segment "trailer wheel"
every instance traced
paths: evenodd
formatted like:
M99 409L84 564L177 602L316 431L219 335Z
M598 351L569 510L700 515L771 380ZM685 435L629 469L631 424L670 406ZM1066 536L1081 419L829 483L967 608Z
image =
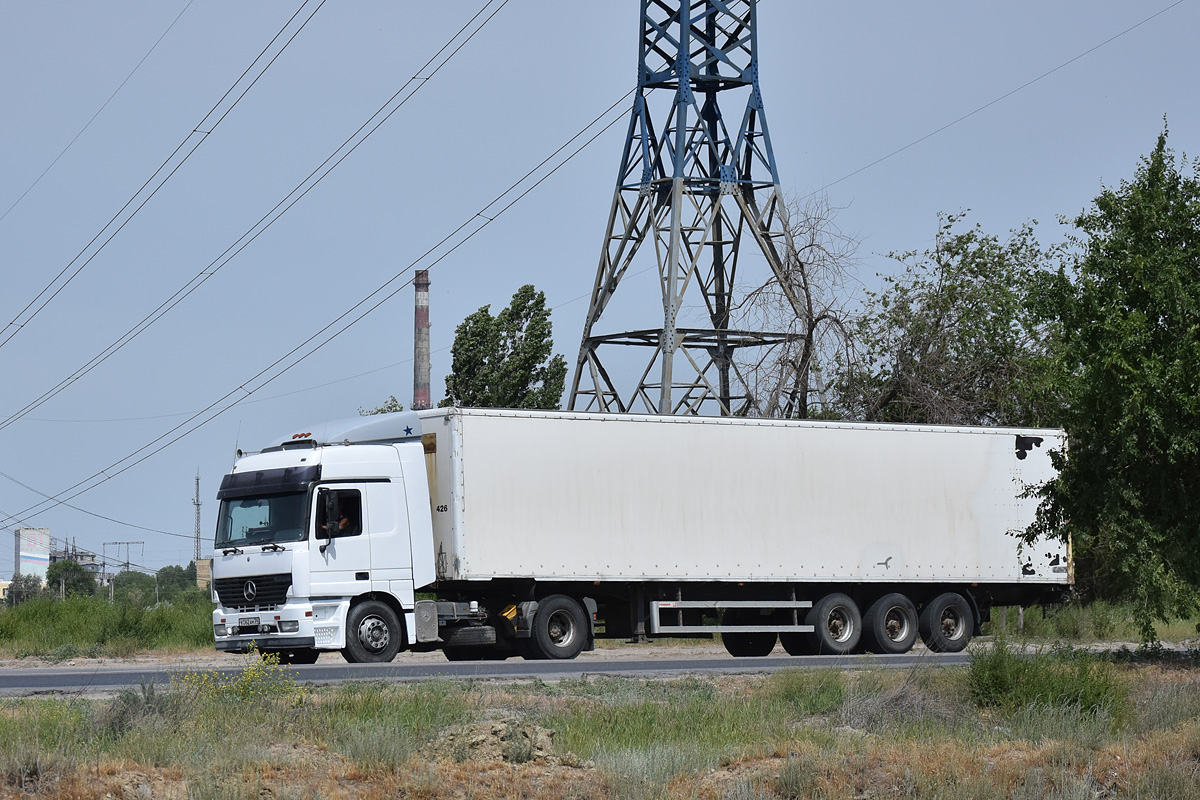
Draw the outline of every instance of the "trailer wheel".
M858 607L850 597L842 593L833 593L822 598L809 611L806 617L806 624L814 626L814 632L808 635L814 653L821 654L844 655L852 652L858 645L862 631L862 619Z
M401 641L401 624L395 612L385 603L371 600L360 603L351 608L347 619L346 646L342 651L343 657L350 663L369 663L390 662L398 652Z
M721 633L722 642L729 655L736 657L764 657L770 654L774 648L778 637L774 632L747 632L743 633L726 631ZM739 609L726 611L722 621L731 625L742 625L751 624L759 618L757 614Z
M813 653L811 641L808 634L802 633L781 633L779 636L779 641L785 651L792 656L798 656L809 655Z
M866 648L872 652L884 654L901 654L909 651L915 642L918 634L918 616L914 603L901 593L889 593L872 603L863 617L863 636Z
M964 597L956 593L945 593L935 598L923 607L919 620L920 634L927 647L934 652L959 652L965 649L971 638L974 622L970 606Z
M537 657L547 659L573 659L582 651L587 642L588 632L588 620L582 607L575 600L563 595L552 595L539 602L533 621L530 648Z
M300 648L302 649L274 651L264 651L262 655L273 652L277 654L280 664L297 665L315 664L321 652L311 648Z

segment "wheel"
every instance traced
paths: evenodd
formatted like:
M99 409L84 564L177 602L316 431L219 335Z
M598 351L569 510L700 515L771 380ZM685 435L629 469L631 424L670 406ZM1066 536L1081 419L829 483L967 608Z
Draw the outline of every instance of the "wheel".
M781 633L779 636L779 641L785 651L792 656L798 656L809 655L813 653L811 640L809 634L801 633Z
M495 645L497 641L496 629L492 626L480 625L465 625L463 626L450 628L442 632L443 648L448 650L457 648Z
M478 661L501 661L516 653L512 650L499 648L494 646L473 646L471 647L454 647L443 650L446 660L453 662Z
M915 642L918 634L918 619L915 605L905 596L899 593L890 593L873 602L863 617L863 638L866 648L872 652L886 654L898 654L908 652Z
M775 633L758 632L752 633L732 633L726 632L721 634L723 645L730 655L736 657L763 657L769 655L774 648L778 637Z
M833 593L822 598L809 611L806 617L806 624L814 626L814 632L807 634L813 652L819 654L844 655L851 653L858 645L862 631L862 620L858 607L850 597L841 593Z
M945 593L935 598L924 606L919 616L919 627L921 638L929 649L935 652L959 652L965 649L971 638L974 625L973 615L969 604L962 595L955 593Z
M398 651L401 643L401 626L398 617L390 607L379 601L365 601L351 608L348 615L346 633L346 646L342 651L343 657L350 663L375 663L392 661Z
M775 647L778 636L775 632L721 632L723 646L732 657L763 657L769 655ZM758 616L748 612L734 609L725 614L723 621L733 625L752 624Z
M552 595L539 602L534 618L530 647L535 657L549 659L573 659L581 652L586 644L588 635L588 620L582 607L574 600L563 595Z
M274 652L278 654L280 664L303 665L315 663L320 655L320 651L310 648L300 648L302 649L275 651L265 651L268 652Z

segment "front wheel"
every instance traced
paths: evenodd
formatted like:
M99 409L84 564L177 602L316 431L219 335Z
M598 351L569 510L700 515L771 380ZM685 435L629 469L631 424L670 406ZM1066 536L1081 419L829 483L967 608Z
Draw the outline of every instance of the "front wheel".
M392 661L397 653L401 643L401 624L396 614L389 606L379 601L365 601L351 608L347 619L346 646L342 651L343 657L350 663L379 663Z
M915 606L905 595L897 593L890 593L873 602L863 617L864 637L866 648L873 652L883 654L901 654L909 651L915 642L918 634L918 618Z
M534 616L532 635L529 640L530 649L536 657L544 659L573 659L584 649L589 634L587 617L583 608L572 598L562 595L553 595L539 602Z
M965 649L970 641L974 625L974 618L969 604L962 595L955 593L945 593L935 598L924 606L919 617L920 634L927 647L934 652L959 652Z

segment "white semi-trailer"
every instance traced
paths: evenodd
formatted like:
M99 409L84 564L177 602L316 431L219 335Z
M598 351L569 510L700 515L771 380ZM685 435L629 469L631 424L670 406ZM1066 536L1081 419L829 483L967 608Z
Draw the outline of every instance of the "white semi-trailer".
M1073 581L1069 547L1053 540L1022 548L1014 535L1031 522L1036 504L1024 490L1054 475L1047 451L1064 447L1061 430L938 427L730 418L667 417L438 408L329 423L288 434L257 453L242 455L222 482L213 568L216 649L277 651L286 662L312 662L320 651L338 650L351 662L389 661L400 651L442 648L449 659L573 658L599 637L705 636L719 633L727 650L735 656L766 656L779 642L788 653L906 652L920 636L933 651L961 651L995 604L1032 604L1059 599Z

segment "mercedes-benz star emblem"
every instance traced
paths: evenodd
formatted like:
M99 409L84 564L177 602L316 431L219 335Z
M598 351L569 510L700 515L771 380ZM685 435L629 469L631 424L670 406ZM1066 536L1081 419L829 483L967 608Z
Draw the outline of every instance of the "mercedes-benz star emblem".
M243 588L244 596L246 600L251 601L256 597L257 591L255 583L252 581L246 581Z

